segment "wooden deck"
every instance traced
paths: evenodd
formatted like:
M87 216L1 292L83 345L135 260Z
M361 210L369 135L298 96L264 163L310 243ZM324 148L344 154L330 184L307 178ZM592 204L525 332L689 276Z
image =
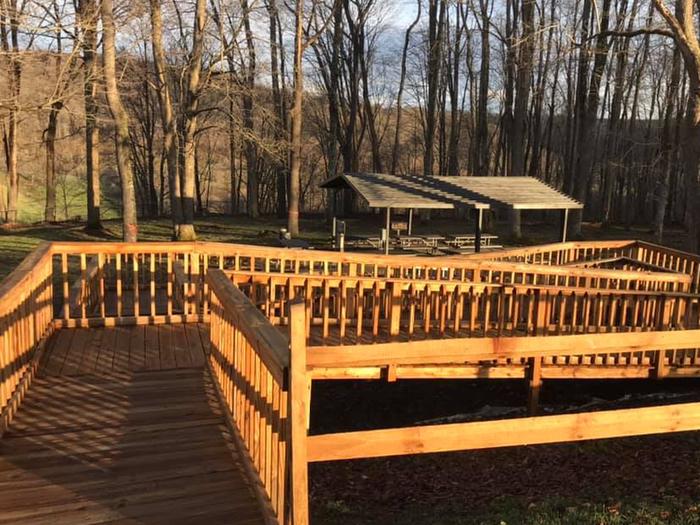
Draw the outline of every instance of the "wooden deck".
M243 470L240 454L227 428L211 378L204 364L204 326L182 324L91 329L62 329L49 342L38 375L11 426L0 443L0 523L63 524L122 523L225 523L246 524L263 523L260 508Z

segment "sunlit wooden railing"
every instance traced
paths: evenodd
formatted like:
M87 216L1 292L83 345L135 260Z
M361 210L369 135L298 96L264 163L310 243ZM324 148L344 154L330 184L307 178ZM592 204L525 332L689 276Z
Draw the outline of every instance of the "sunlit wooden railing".
M694 294L621 290L564 288L528 285L519 286L390 279L298 276L228 271L229 277L274 324L288 324L290 298L304 296L309 334L325 341L332 340L338 344L389 339L393 336L410 339L469 336L482 337L508 334L523 336L653 330L687 329L698 326L698 297Z
M305 444L308 387L303 362L305 358L305 324L302 317L292 321L291 340L281 334L220 270L214 269L208 272L206 279L210 291L211 303L210 331L211 343L210 364L224 403L243 448L247 451L253 470L253 477L259 481L262 503L269 505L278 523L283 524L293 515L307 515L306 488L295 482L296 473L292 472L295 454L301 453ZM296 366L296 380L301 379L303 387L294 386L290 370ZM302 438L295 451L291 451L295 433L299 433ZM296 311L303 316L303 307ZM295 518L294 523L305 522ZM296 315L292 306L292 318ZM307 466L303 460L303 472Z
M0 285L0 436L4 433L21 402L32 380L37 368L44 342L53 328L51 246L43 243L23 261Z
M548 244L529 247L515 248L464 256L472 261L494 261L543 265L612 268L624 268L627 264L633 270L666 271L688 275L690 279L689 291L697 292L700 288L700 256L644 241L625 240L627 241L584 241ZM631 266L634 261L641 263L635 268Z
M165 243L148 242L135 244L115 243L53 243L55 315L64 326L84 326L101 324L172 322L178 320L204 320L208 317L206 270L216 268L230 271L292 276L327 276L354 278L396 279L425 282L527 286L531 285L573 288L679 292L690 288L691 276L681 273L657 272L631 272L593 268L581 268L486 261L470 261L463 258L429 258L391 257L305 250L289 250L218 243Z

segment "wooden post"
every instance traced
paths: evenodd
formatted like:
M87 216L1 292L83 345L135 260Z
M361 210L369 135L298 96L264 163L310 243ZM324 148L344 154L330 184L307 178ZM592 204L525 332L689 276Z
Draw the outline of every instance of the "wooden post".
M529 358L528 375L528 390L527 411L529 416L536 416L537 414L542 383L541 372L542 358L539 357Z
M397 282L390 283L391 289L390 303L389 320L389 332L391 336L396 336L400 334L401 299L401 284Z
M562 223L561 234L561 241L562 243L566 242L567 237L568 223L568 218L569 210L564 208L563 213Z
M291 492L292 520L293 525L308 525L309 521L308 510L308 475L307 452L307 409L310 379L306 369L306 317L304 300L299 298L290 303L290 377L289 412L291 447Z
M385 254L387 255L389 254L390 236L390 224L391 208L387 206L386 213L386 227L385 250Z
M474 249L475 253L481 252L481 239L482 215L483 211L480 209L474 208L475 233L474 245Z

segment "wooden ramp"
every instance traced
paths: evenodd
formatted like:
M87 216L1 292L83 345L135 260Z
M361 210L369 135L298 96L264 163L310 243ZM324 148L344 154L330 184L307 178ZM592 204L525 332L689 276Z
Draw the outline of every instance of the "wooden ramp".
M0 443L0 523L63 524L132 523L212 523L255 524L264 522L258 503L244 473L240 455L227 428L211 378L205 366L201 334L196 324L98 329L62 329L49 342L39 373L11 426Z

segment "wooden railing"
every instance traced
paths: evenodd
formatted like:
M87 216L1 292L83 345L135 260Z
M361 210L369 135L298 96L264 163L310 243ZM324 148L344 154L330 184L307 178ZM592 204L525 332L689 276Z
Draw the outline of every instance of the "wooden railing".
M644 241L629 241L583 241L551 244L509 249L468 255L468 259L476 261L495 261L560 266L569 265L595 267L622 267L630 261L636 261L641 264L635 270L666 271L688 275L690 279L689 291L696 292L700 290L700 256Z
M147 243L53 243L51 249L54 259L54 280L56 285L55 302L55 315L62 326L109 325L113 324L174 322L180 320L204 320L208 314L202 261L207 262L207 258L195 251L195 243Z
M0 437L4 433L17 410L36 372L45 340L53 329L51 246L43 243L23 261L0 285Z
M670 271L682 273L691 276L691 290L696 293L700 291L700 255L685 252L643 241L636 241L633 253L635 259L658 268L664 268Z
M305 299L309 335L338 344L394 339L414 339L468 336L481 337L492 335L547 335L628 331L685 329L698 327L698 296L692 294L619 290L574 289L528 285L521 286L455 283L448 281L416 281L393 279L317 277L226 271L229 277L266 315L273 324L288 324L289 299L299 296Z
M206 281L209 287L211 300L210 332L211 336L210 366L240 445L248 454L252 470L250 474L259 489L260 500L280 524L287 523L291 517L293 523L306 523L308 514L307 491L305 478L306 462L297 455L304 453L309 389L305 368L305 326L303 305L299 303L291 308L291 340L283 336L229 280L219 269L212 269L207 274ZM303 468L293 472L294 462L303 464ZM300 480L298 475L303 472L305 477ZM302 438L295 440L295 434Z
M471 260L484 260L531 264L560 266L588 260L606 259L631 255L636 245L636 241L628 240L615 240L611 241L574 241L505 249L491 252L486 252L464 255Z
M35 373L44 340L54 327L209 320L211 343L208 363L233 435L247 455L247 468L261 502L273 522L308 524L307 462L628 435L700 428L699 404L485 422L308 436L311 379L330 377L373 377L377 369L390 380L402 377L466 377L466 368L478 370L476 377L528 377L531 408L535 407L542 378L553 377L549 369L570 370L573 377L586 377L585 369L599 367L590 377L606 377L600 370L632 367L659 378L700 372L698 296L686 292L698 272L692 256L638 243L632 249L624 243L574 248L576 253L541 256L536 262L503 262L463 258L404 258L264 248L212 243L55 243L37 248L0 286L0 434L8 425ZM579 258L629 257L668 271L656 272L564 267ZM510 368L503 376L492 371L499 367Z
M672 405L487 421L314 435L307 438L307 460L311 462L465 450L506 446L529 445L694 430L700 429L700 403L685 403ZM358 346L351 349L344 347L308 348L307 371L313 377L315 369L333 367L367 367L390 363L394 366L410 366L425 363L441 366L495 360L528 361L532 369L529 373L531 390L540 388L540 365L545 359L564 356L568 359L586 354L631 356L638 352L656 354L655 365L658 376L664 376L668 353L697 348L700 330L687 331L555 336L546 338L511 337L476 339L444 339L437 348L429 341Z
M302 276L327 276L355 278L394 279L424 283L428 282L527 286L532 285L572 288L680 292L690 288L691 277L685 274L662 272L630 272L591 268L578 268L484 261L469 262L463 258L423 258L374 256L305 250L289 250L214 243L53 243L50 248L54 258L55 314L62 326L85 326L98 324L151 323L185 320L206 320L208 312L205 272L210 268L269 275Z

